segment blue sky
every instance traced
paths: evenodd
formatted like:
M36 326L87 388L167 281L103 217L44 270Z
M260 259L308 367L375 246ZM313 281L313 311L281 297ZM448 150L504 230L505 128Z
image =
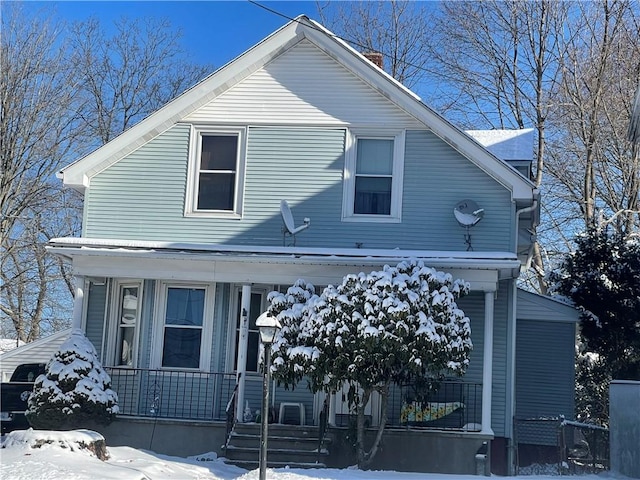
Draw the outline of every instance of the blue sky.
M54 7L58 18L71 22L84 20L92 16L99 18L105 28L118 18L153 17L169 19L174 28L180 28L183 33L182 44L191 55L194 62L205 64L212 64L217 68L231 60L289 21L287 19L270 12L245 0L232 1L69 1L27 2L29 8ZM315 1L262 1L260 3L291 18L303 13L314 19L318 19L317 10Z

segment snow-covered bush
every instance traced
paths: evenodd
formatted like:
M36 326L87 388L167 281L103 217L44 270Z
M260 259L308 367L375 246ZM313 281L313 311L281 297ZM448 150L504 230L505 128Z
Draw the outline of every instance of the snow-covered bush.
M48 363L44 374L36 379L33 392L29 398L26 416L31 425L40 429L63 430L89 426L93 424L109 424L118 412L117 395L111 388L111 379L101 366L94 347L80 330L73 330L69 338L61 346Z
M382 271L345 276L341 285L326 287L320 296L315 295L313 286L299 279L285 294L273 292L269 295L270 313L278 318L283 327L272 349L274 378L288 386L294 386L303 378L307 378L313 391L336 392L346 381L350 386L349 401L357 415L358 432L356 444L359 466L366 466L375 455L387 418L386 408L390 384L403 383L430 376L438 377L446 372L461 375L467 368L472 347L469 320L457 306L456 299L468 292L468 284L449 275L424 266L422 262L408 261L393 267L386 266ZM381 395L382 417L377 438L369 452L364 451L364 411L373 390Z

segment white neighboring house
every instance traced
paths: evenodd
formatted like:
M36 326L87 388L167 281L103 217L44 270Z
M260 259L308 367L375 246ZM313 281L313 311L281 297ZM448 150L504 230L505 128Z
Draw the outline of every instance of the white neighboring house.
M33 342L22 345L0 354L0 371L2 382L7 382L18 365L26 363L46 363L59 348L62 343L69 337L71 330L70 328L58 332ZM15 340L10 341L15 342Z

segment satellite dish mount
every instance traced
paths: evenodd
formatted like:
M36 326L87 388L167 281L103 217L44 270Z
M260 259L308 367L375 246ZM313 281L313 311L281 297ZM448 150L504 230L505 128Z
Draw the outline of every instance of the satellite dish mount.
M484 209L480 208L475 201L466 199L457 203L454 209L454 215L460 226L466 229L466 232L464 236L465 242L467 246L467 251L473 251L471 239L470 229L482 220L484 213Z
M292 237L292 241L289 245L296 246L296 234L310 226L310 218L304 218L303 225L296 227L291 210L287 201L282 199L280 206L280 210L283 222L282 233L283 231L283 245L287 247L287 237Z

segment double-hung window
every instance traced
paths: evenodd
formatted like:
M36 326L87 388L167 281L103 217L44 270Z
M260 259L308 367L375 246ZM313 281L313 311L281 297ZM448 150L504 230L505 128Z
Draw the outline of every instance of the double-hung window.
M401 215L402 187L404 144L404 134L390 135L360 134L355 133L348 138L345 167L345 181L343 213L343 219L347 221L388 221L395 222L400 221Z
M245 133L244 129L209 129L193 128L192 133L190 168L190 179L187 202L186 214L210 216L223 215L241 215L244 166L244 149Z
M159 318L161 323L158 327L156 343L157 352L155 362L157 366L164 368L204 369L210 353L211 336L211 307L212 289L207 285L163 284L161 288L160 313Z

